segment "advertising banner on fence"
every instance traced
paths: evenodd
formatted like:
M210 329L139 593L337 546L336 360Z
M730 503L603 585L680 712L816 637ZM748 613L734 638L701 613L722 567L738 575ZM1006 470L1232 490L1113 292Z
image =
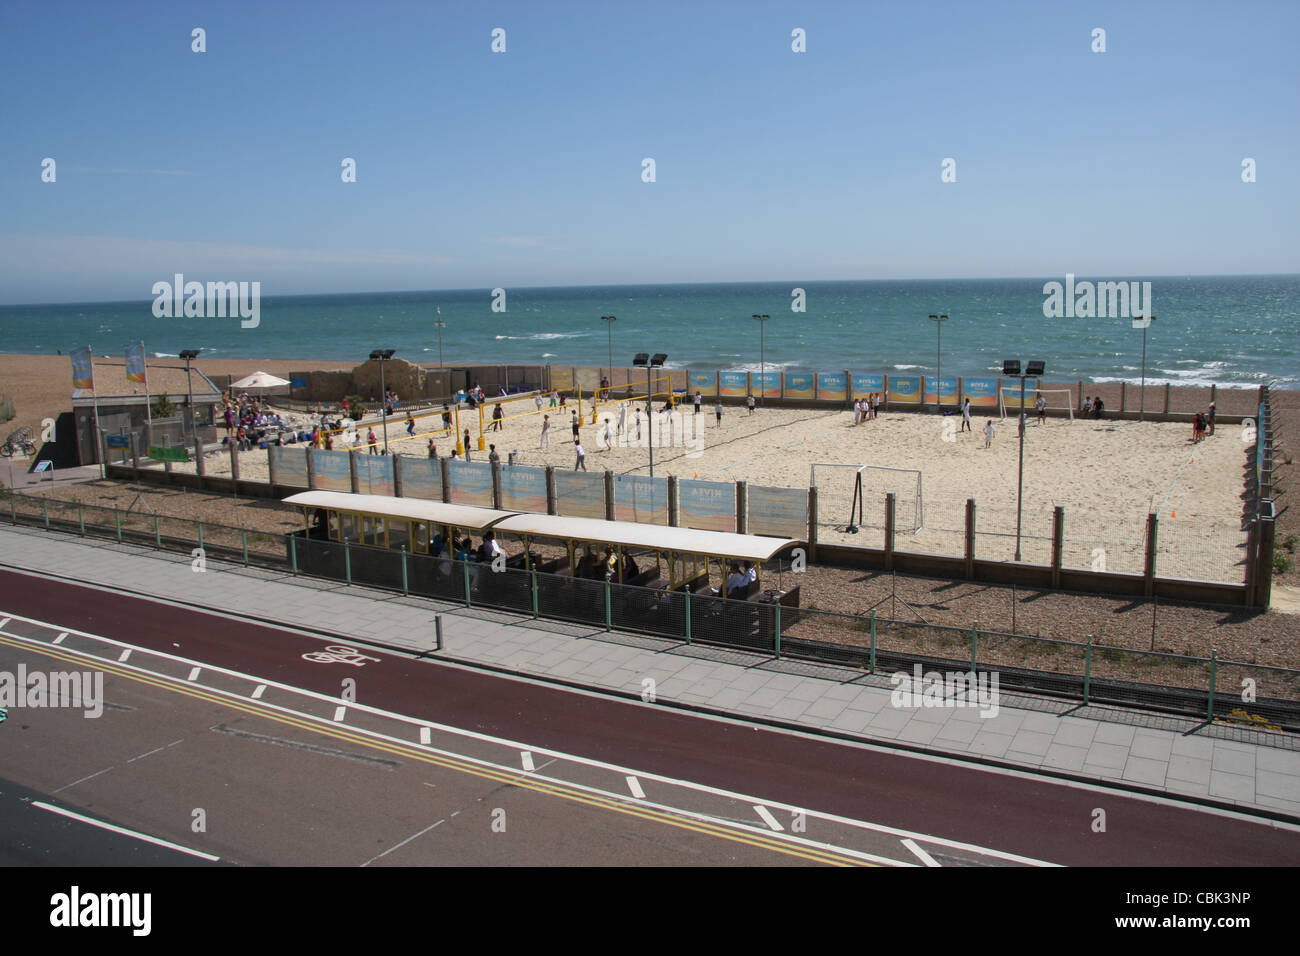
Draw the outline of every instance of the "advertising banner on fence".
M1003 391L1002 396L1003 406L1008 409L1021 410L1021 388L1019 379L1005 379L1002 384ZM1035 393L1038 383L1038 378L1025 378L1024 383L1024 408L1033 409L1035 400Z
M400 473L402 496L407 497L435 501L442 501L441 463L439 459L418 458L407 456L399 456L396 460Z
M181 446L172 447L151 445L147 447L148 457L156 461L187 462L189 458L189 453L185 447Z
M939 390L942 403L946 405L959 405L958 390L958 382L956 377L945 377L938 379L927 375L925 383L925 393L924 402L931 405L937 401L934 386L935 382L939 382Z
M359 492L363 494L393 496L395 492L393 457L389 456L376 456L368 455L356 455Z
M751 373L751 384L755 395L767 398L781 398L781 373L774 371L763 371L758 373Z
M491 463L481 462L452 460L448 463L449 491L449 502L459 504L473 505L489 508L493 506L493 489Z
M720 384L720 394L724 397L745 397L748 393L748 372L719 372Z
M598 473L576 472L556 470L554 474L556 479L557 513L561 515L602 519L606 518L604 476Z
M147 375L143 342L139 342L125 347L126 378L128 382L147 386Z
M309 449L312 467L312 489L342 492L351 492L350 461L350 453L343 451L335 451L316 449Z
M666 525L668 520L667 479L663 477L653 478L646 476L616 475L614 481L614 503L616 520Z
M752 534L769 535L806 540L808 528L808 493L806 489L790 489L751 485L747 486L747 533Z
M304 447L293 447L272 446L268 447L268 464L275 483L284 486L308 489L307 453L308 449Z
M800 400L814 398L814 375L810 373L785 373L784 378L784 398Z
M882 393L884 389L883 375L865 375L853 374L852 379L852 399L864 398L873 393Z
M517 465L513 466L506 465L501 468L501 502L503 510L516 510L543 514L547 513L546 472L544 468Z
M708 372L699 372L691 371L688 376L691 396L697 391L701 393L703 397L708 398L715 397L717 393L717 373L712 371Z
M920 390L920 376L894 376L890 375L889 380L888 402L904 404L910 403L919 404L921 399Z
M692 480L678 480L679 507L678 512L678 522L680 526L694 529L727 532L736 532L736 488L734 483Z
M965 378L962 387L964 397L969 397L972 407L997 407L998 378Z
M73 372L73 384L75 389L94 389L92 352L89 347L81 347L70 350L69 355L71 360Z
M831 401L843 401L847 399L847 381L845 373L817 373L817 381L816 396L818 400Z

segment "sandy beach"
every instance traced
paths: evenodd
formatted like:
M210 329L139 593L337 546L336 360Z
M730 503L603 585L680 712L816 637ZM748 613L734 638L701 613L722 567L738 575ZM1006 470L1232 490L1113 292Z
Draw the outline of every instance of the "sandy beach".
M852 497L853 469L825 470L819 480L819 535L822 540L877 546L882 538L885 493L898 494L899 549L948 554L962 554L966 499L977 499L978 554L1010 560L1015 551L1018 450L1014 420L995 418L991 449L984 450L984 417L975 415L972 433L958 430L959 418L912 412L890 412L856 426L849 410L759 408L752 416L741 406L725 405L720 427L707 400L698 417L690 404L674 410L672 424L659 406L655 423L654 474L795 488L808 487L814 461L922 471L922 507L917 507L914 475L866 471L860 534L845 534ZM1160 514L1160 572L1227 582L1241 579L1243 479L1251 446L1239 425L1222 425L1216 435L1195 446L1185 424L1052 419L1042 426L1031 423L1026 434L1021 549L1025 561L1049 562L1053 507L1066 508L1066 565L1140 572L1147 512ZM505 462L512 451L518 464L574 469L570 408L536 410L531 398L509 402L502 430L485 432ZM9 429L70 409L71 378L68 357L0 355L0 393L13 396L18 416ZM635 406L629 404L620 434L618 404L601 406L597 425L584 402L581 433L589 470L642 475L649 473L648 422L637 439ZM416 437L408 440L401 414L389 421L389 443L395 453L425 457L428 438L434 437L440 457L449 454L453 443L436 415L418 416ZM271 359L199 361L196 365L209 375L244 374L260 369L278 375L310 368L347 368L347 363ZM256 480L268 477L267 452L257 449L241 454L240 477ZM478 459L479 412L460 409L460 427L471 429L471 456ZM230 474L228 452L210 453L205 464L210 475ZM543 414L551 415L550 449L538 448ZM612 448L604 442L605 418L616 434Z
M984 449L984 418L976 416L971 433L958 431L958 418L895 411L855 426L850 411L768 408L749 414L743 407L725 406L720 427L711 406L697 417L690 406L674 411L672 425L663 410L656 410L654 475L792 488L808 487L814 462L920 470L922 493L918 508L914 473L863 471L864 501L859 534L846 535L855 469L819 469L819 539L875 546L883 540L885 494L897 494L899 549L946 554L963 553L966 498L976 498L979 555L1010 560L1015 550L1018 449L1014 419L995 419L991 448ZM1066 565L1086 568L1103 559L1110 570L1141 571L1147 513L1160 514L1161 573L1226 581L1241 580L1241 487L1250 448L1239 426L1221 426L1215 436L1193 446L1189 427L1182 424L1050 419L1027 426L1021 548L1024 560L1049 564L1054 507L1066 508ZM521 413L484 435L505 461L515 452L515 464L573 469L576 461L570 415L546 407L538 414L529 402L512 402ZM588 409L580 430L588 470L648 475L650 426L644 421L638 442L633 408L628 409L624 435L617 434L618 411L607 406L594 426ZM430 437L446 457L454 444L436 414L417 417L416 438L407 438L403 415L389 419L389 446L394 453L426 457ZM266 451L257 449L240 454L240 478L264 481L269 475ZM471 427L471 459L487 460L477 446L478 414L461 408L461 428ZM210 475L230 474L229 452L210 452L204 466ZM552 417L550 449L539 449L542 414ZM616 434L611 447L604 441L605 417ZM350 431L334 447L356 447ZM193 472L194 464L174 466Z

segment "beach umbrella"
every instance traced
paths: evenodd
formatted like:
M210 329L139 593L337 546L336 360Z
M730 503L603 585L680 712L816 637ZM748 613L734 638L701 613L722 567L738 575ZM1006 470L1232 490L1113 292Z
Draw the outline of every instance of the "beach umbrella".
M250 389L262 389L290 385L289 381L258 370L253 374L233 383L229 386L232 390L237 389L245 390Z

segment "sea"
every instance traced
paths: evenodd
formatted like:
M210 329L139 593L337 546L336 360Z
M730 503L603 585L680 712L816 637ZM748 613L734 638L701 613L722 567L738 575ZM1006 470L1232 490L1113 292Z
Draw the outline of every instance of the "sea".
M1150 281L1152 324L1136 330L1131 317L1046 316L1046 282L1066 283L1066 276L1025 279L892 280L589 286L304 295L262 295L256 328L236 317L156 318L153 300L0 307L0 352L49 354L89 345L96 355L120 357L125 345L142 340L148 355L169 358L188 348L202 348L202 357L362 360L375 348L389 348L410 361L425 364L542 364L607 366L630 367L635 353L665 353L669 367L694 369L879 372L976 376L999 372L1003 359L1043 360L1048 381L1139 382L1144 372L1147 382L1248 387L1300 388L1300 275L1153 278L1079 275L1073 282ZM941 323L928 320L931 314L949 316Z

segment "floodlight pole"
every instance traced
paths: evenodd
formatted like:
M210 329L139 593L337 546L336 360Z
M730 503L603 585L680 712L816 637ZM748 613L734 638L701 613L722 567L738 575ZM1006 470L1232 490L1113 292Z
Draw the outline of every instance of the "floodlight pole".
M942 405L939 381L941 377L941 334L942 322L949 318L946 314L939 315L931 314L928 318L936 322L938 337L936 356L936 361L937 371L935 383L936 403L936 411L941 414L942 412Z
M617 320L617 316L602 316L601 319L607 324L609 349L609 357L608 378L610 385L605 397L608 398L608 394L612 389L613 384L612 379L612 329L613 323Z
M386 426L387 412L388 407L386 397L387 397L384 370L385 360L381 357L379 360L381 375L381 408L382 424L384 444L384 454L388 455L388 443Z
M437 310L437 318L434 324L438 328L439 350L439 365L440 369L444 367L443 360L442 329L446 326L440 317L440 307Z
M1024 405L1026 376L1022 374L1020 378L1021 382L1020 397L1020 406L1018 426L1019 434L1019 465L1017 507L1017 523L1015 559L1018 563L1021 559L1021 529L1023 478L1023 460L1025 425L1025 418Z
M384 454L388 456L387 419L388 407L384 367L384 363L391 358L395 350L377 350L371 351L370 358L379 362L381 377L381 417L384 442Z
M1143 334L1141 383L1140 396L1140 407L1139 422L1144 421L1145 393L1145 367L1146 345L1147 330L1150 324L1156 318L1153 314L1145 319L1142 326Z
M752 319L760 321L760 361L759 400L760 407L764 405L765 389L765 363L764 336L765 322L770 319L770 315L763 315L753 314Z
M191 361L197 357L201 349L188 349L180 351L180 357L186 362L187 384L187 406L189 414L191 429L191 445L195 444L197 440L195 420L195 411L193 405L191 371ZM148 395L146 387L146 406L148 410ZM151 410L149 410L149 418L151 423ZM150 435L152 438L152 432L150 428Z
M649 476L653 479L653 398L651 390L652 386L651 381L652 367L647 360L646 368L647 370L647 417L649 460Z

